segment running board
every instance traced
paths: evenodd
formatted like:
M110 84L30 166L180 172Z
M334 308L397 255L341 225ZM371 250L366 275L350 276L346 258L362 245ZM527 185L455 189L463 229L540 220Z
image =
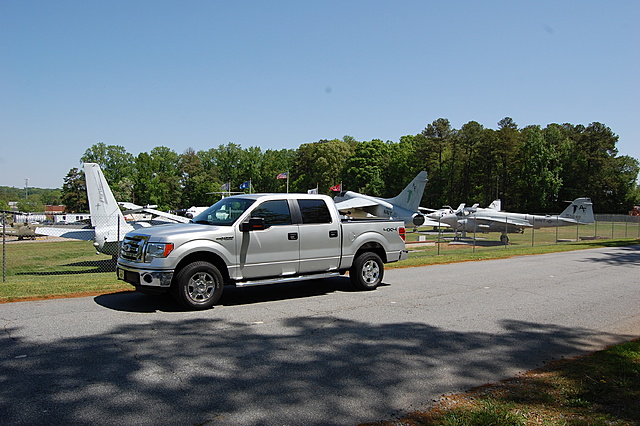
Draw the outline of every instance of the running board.
M340 276L342 274L339 272L328 272L330 273L325 273L309 275L302 275L283 277L278 277L270 279L265 280L245 281L240 281L234 283L236 287L243 287L284 283L299 281L318 279L322 279L332 277Z

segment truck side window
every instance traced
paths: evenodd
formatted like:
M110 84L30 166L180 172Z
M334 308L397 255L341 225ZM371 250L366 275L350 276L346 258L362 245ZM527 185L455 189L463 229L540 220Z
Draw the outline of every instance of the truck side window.
M331 215L325 202L320 199L316 200L312 199L299 199L298 204L301 212L303 224L312 224L331 223L332 221Z
M251 214L252 217L261 217L265 219L265 225L268 227L274 225L288 225L292 224L291 215L289 209L287 200L274 200L272 201L266 201L256 208Z

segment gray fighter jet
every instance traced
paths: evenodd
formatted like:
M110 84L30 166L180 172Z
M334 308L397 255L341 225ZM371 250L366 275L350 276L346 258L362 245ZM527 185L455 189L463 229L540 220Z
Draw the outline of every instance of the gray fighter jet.
M507 233L523 233L526 228L535 228L565 226L580 224L591 224L595 222L592 204L590 198L576 198L560 215L536 215L505 212L499 211L500 205L499 200L494 201L490 208L479 208L475 205L471 208L465 208L463 203L453 214L446 214L439 217L427 215L430 219L439 221L449 226L456 231L456 235L460 232L464 235L468 232L501 232L500 240L503 244L507 244L509 240Z

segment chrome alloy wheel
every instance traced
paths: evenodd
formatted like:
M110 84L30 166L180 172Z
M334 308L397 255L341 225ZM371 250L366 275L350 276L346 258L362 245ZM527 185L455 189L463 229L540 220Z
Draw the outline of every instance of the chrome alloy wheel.
M193 300L200 303L204 302L212 297L216 287L216 281L213 276L205 272L199 272L192 275L187 286L187 295Z
M378 263L372 259L368 259L364 264L362 268L362 278L365 283L369 284L373 284L378 280L380 273L380 269Z

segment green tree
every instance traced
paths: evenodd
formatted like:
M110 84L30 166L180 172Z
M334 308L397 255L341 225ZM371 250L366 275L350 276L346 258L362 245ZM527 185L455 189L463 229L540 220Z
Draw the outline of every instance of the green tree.
M204 167L202 162L199 156L192 148L188 148L179 158L179 169L181 173L180 178L182 189L180 207L185 208L193 206L206 206L212 204L213 198L210 193L218 190Z
M99 164L105 177L105 178L110 185L115 185L125 178L132 178L134 174L134 156L126 151L125 147L114 145L110 145L100 142L87 149L81 159L82 163L90 162ZM118 200L118 196L114 190L114 194Z
M408 136L401 136L399 143L386 143L386 149L388 157L387 163L382 172L382 178L384 182L384 191L383 196L388 198L397 195L419 171L426 170L425 165L416 158L416 139L420 138L424 138L422 135ZM423 201L427 195L427 190L423 195Z
M296 177L293 183L295 191L305 192L309 189L318 186L320 193L330 194L329 188L340 183L345 177L344 166L353 153L354 147L351 140L346 141L335 139L330 141L323 140L318 142L304 144L299 147L296 153L295 164Z
M520 163L521 167L519 184L520 188L520 206L530 212L545 212L556 203L562 181L560 174L560 158L554 146L546 141L539 126L529 126L523 129L524 143L521 148Z
M510 206L514 209L518 209L516 189L519 180L518 157L522 143L521 135L515 122L509 117L505 117L497 123L499 127L495 134L495 138L496 172L496 192L498 196L502 201L504 206Z
M65 177L62 192L62 203L66 206L65 210L68 212L89 212L89 207L87 197L84 173L77 168L72 168Z
M361 142L355 145L355 151L346 161L344 185L353 190L373 196L381 196L385 195L386 189L386 184L384 178L384 172L389 163L389 146L380 140L373 140L368 142Z
M475 121L471 121L463 126L457 133L456 138L459 144L458 159L458 168L459 172L456 172L457 180L453 188L458 200L479 200L482 195L480 187L481 182L484 182L483 176L485 173L485 163L480 161L479 150L485 136L484 127Z
M163 210L172 210L180 207L181 197L181 193L179 161L179 155L169 148L161 146L152 149L150 153L140 153L136 159L135 163L136 167L135 191L137 194L139 204L149 204L156 205Z
M448 119L440 118L427 125L428 126L421 132L422 137L417 137L415 143L416 156L423 166L422 170L426 170L428 174L428 180L425 191L428 194L426 198L428 205L438 206L453 203L451 191L453 176L451 171L453 164L451 159L454 154L452 149L454 136L456 132L451 125Z
M266 150L263 155L260 174L261 178L255 186L261 191L270 192L286 192L287 179L276 179L279 174L289 172L289 183L291 183L294 171L293 165L295 156L295 150L289 149L283 149L281 150Z
M242 182L241 183L251 180L251 192L267 192L264 188L266 177L262 175L263 169L262 160L263 162L263 153L259 147L250 147L247 149L241 150L238 162L239 176Z
M215 168L218 172L223 184L228 182L231 184L231 188L237 189L242 182L248 180L248 177L240 175L244 172L240 170L241 159L243 155L241 146L234 143L229 143L226 145L221 145L217 148L212 150L211 155Z

